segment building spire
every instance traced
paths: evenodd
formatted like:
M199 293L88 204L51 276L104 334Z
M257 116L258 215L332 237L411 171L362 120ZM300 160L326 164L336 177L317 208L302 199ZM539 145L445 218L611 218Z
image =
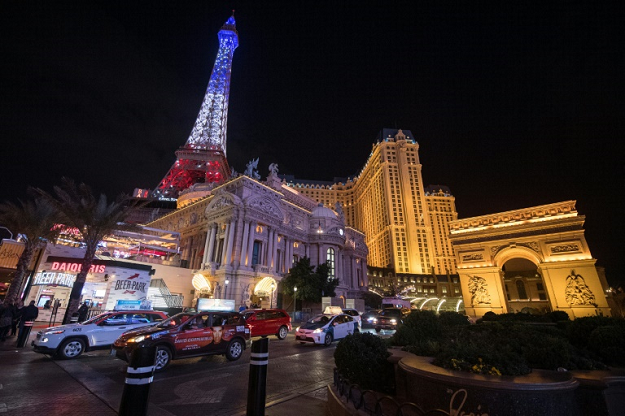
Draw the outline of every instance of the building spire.
M234 12L223 25L218 33L219 48L206 92L197 118L185 145L176 151L177 160L154 192L155 197L164 197L177 198L182 191L197 183L220 184L229 177L230 173L226 157L227 120L232 62L234 51L238 46L238 37Z

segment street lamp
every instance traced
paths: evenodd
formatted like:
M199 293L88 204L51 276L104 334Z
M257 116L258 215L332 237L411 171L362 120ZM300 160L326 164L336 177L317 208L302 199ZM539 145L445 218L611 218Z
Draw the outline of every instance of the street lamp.
M4 226L0 226L0 229L3 229L7 231L8 233L9 231L10 236L10 240L13 240L13 234L8 228Z
M229 281L227 278L224 283L225 283L224 298L225 299L227 299L227 290L229 282Z
M271 293L270 308L273 308L273 299L274 293L275 283L272 282L270 287L271 289Z
M294 292L293 296L294 304L294 309L293 314L295 317L296 309L296 297L297 287L295 287L293 288Z

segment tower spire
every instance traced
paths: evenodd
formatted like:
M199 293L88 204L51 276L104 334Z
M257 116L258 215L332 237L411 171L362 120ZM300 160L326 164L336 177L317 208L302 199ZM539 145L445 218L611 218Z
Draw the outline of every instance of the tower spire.
M162 196L175 198L184 190L196 183L222 183L230 174L226 158L226 140L228 107L232 61L234 51L238 46L238 37L233 9L233 13L218 32L219 48L205 95L197 118L185 145L176 151L177 160L159 185L155 191L156 196Z

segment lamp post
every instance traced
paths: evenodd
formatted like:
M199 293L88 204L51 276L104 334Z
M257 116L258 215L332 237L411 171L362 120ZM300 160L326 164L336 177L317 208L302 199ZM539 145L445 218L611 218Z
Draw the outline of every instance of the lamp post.
M227 292L229 281L227 278L224 283L225 284L224 295L224 299L227 299Z
M295 318L296 310L296 299L297 287L294 287L293 299L294 303L294 309L293 314Z
M4 226L0 226L0 229L3 229L7 231L10 235L10 240L13 240L13 234L8 228Z
M273 308L273 299L274 293L275 283L272 282L270 287L271 289L271 295L270 304L270 308Z

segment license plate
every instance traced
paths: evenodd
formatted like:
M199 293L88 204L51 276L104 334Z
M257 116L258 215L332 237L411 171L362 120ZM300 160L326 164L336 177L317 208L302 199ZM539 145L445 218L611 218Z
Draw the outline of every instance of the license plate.
M300 335L299 338L302 339L306 339L306 336L304 335Z

